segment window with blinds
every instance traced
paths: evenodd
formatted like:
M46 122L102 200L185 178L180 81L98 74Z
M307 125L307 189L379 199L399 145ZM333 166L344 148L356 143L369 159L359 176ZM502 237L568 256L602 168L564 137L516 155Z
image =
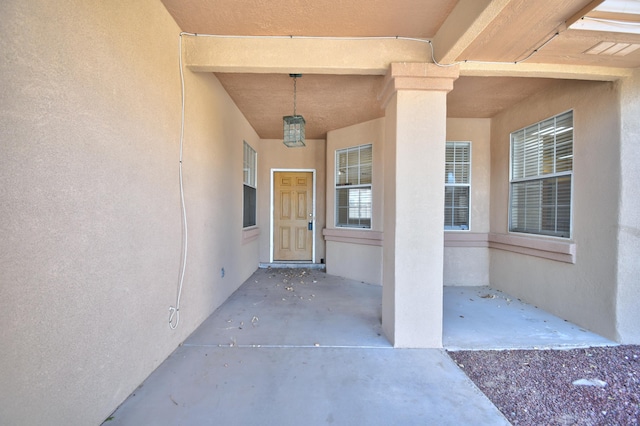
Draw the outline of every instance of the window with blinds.
M255 150L244 140L243 151L243 227L256 226L256 213L257 207L256 203L257 199L257 178L256 174L257 164L257 155Z
M469 230L470 202L471 168L471 146L470 142L446 142L445 169L445 194L444 217L444 230Z
M336 226L342 227L371 228L372 212L372 144L336 150Z
M567 238L571 236L572 175L573 161L573 111L569 111L515 132L511 134L511 163L509 231L545 235Z

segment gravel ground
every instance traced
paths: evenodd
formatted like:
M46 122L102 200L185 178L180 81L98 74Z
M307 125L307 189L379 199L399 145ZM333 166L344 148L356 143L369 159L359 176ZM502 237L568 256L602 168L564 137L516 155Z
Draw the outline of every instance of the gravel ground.
M585 349L557 350L456 351L448 353L452 358L513 425L640 425L640 345L625 345L612 347L594 347Z

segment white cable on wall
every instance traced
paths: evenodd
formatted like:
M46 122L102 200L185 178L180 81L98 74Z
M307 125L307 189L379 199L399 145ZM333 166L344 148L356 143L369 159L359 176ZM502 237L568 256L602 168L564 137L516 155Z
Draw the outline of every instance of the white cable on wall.
M181 122L179 152L179 179L181 206L182 224L182 261L179 276L179 280L175 306L169 306L169 324L171 329L177 329L180 318L180 302L183 285L186 266L188 242L188 231L186 210L186 206L184 197L183 174L183 152L184 138L185 116L185 88L183 67L182 54L182 35L190 33L180 33L179 40L179 63L181 83Z

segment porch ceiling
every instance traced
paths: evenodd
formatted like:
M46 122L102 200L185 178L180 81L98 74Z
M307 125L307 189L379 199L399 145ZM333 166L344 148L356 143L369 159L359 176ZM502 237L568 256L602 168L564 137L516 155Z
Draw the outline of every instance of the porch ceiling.
M183 31L201 34L252 36L391 37L398 36L433 40L436 60L446 63L462 60L512 62L522 59L559 31L558 36L523 64L461 64L461 74L448 98L448 117L490 117L553 83L553 78L615 79L623 70L640 67L640 48L625 56L586 54L587 50L604 41L640 45L640 34L564 29L584 16L630 21L629 30L638 32L640 16L626 6L634 2L608 0L605 4L613 2L624 10L615 14L591 9L602 5L600 0L391 0L297 0L293 2L284 0L161 0ZM297 111L307 120L307 139L322 139L328 131L384 116L377 98L382 80L380 75L363 75L354 69L352 73L305 74L298 82ZM254 68L245 70L218 70L217 77L261 138L278 139L282 137L282 116L292 114L292 82L287 73L268 69L258 72Z

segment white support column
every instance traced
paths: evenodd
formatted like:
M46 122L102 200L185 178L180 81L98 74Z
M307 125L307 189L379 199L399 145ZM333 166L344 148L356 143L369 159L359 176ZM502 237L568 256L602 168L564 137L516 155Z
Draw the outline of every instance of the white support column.
M458 75L458 67L442 68L432 64L414 63L395 63L390 66L383 94L386 119L384 160L385 182L383 265L383 292L382 325L385 333L395 347L410 348L442 348L442 328L444 193L444 175L446 128L446 97Z

